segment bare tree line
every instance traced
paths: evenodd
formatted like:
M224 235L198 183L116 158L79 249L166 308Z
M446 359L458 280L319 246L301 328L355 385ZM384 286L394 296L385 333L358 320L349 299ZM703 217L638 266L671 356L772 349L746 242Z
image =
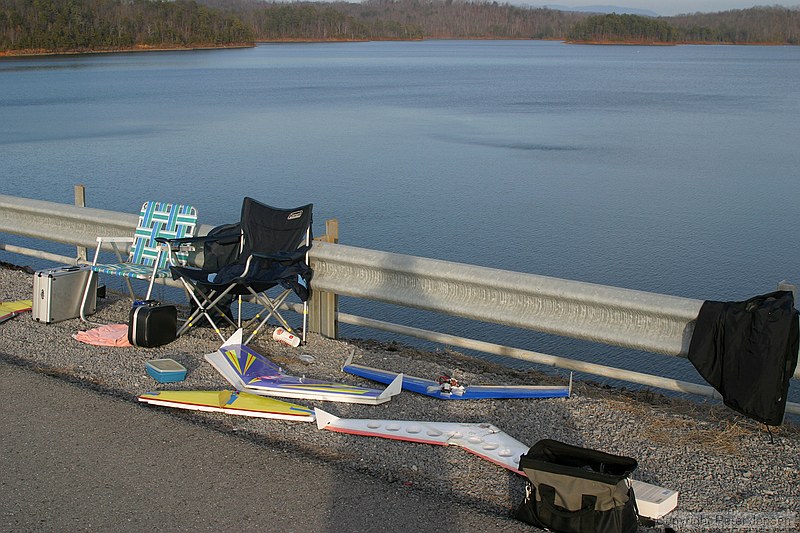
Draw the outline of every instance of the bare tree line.
M308 40L312 41L410 39L574 39L580 29L586 37L577 40L594 40L586 26L589 19L604 41L620 40L620 35L643 36L638 40L669 42L800 44L800 8L763 7L714 13L652 18L615 15L602 16L476 0L365 0L361 3L337 2L277 2L253 0L0 0L0 50L77 51L141 47L251 44L256 41Z
M237 17L228 16L193 1L181 0L170 2L143 0L0 0L0 50L9 51L59 52L127 49L143 47L221 46L253 42L253 36Z

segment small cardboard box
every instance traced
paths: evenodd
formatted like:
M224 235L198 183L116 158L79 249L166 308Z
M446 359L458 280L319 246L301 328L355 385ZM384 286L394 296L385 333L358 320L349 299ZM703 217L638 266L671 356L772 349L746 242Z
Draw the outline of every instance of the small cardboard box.
M158 359L146 361L146 371L152 378L161 383L168 383L181 381L185 379L186 373L186 368L172 359Z

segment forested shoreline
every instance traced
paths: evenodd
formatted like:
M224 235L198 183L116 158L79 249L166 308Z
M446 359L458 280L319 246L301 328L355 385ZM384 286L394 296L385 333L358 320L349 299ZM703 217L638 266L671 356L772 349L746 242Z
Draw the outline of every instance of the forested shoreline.
M144 0L0 0L0 48L7 53L17 51L32 53L84 52L147 49L213 47L252 45L254 38L251 30L243 25L239 18L191 1L181 0L172 2Z
M600 15L468 0L365 0L360 3L338 2L278 2L252 0L0 0L0 54L39 53L71 53L104 51L249 46L257 42L449 39L549 39L580 43L705 44L800 44L800 8L762 7L713 13L699 13L669 17L646 17L635 15Z

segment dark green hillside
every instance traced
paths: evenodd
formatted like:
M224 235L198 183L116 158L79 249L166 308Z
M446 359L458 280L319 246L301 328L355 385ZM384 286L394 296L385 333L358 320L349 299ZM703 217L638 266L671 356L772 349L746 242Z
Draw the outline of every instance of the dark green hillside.
M549 39L579 42L657 44L700 43L800 44L800 8L763 7L714 13L652 18L634 15L599 15L520 6L480 0L364 0L360 2L278 2L256 0L0 0L0 54L71 52L248 45L256 41L316 41L442 39Z
M337 40L370 39L374 40L438 38L447 39L562 39L576 22L585 18L585 14L547 9L515 6L506 3L458 0L364 0L360 2L297 2L287 3L256 0L202 0L204 4L238 16L254 33L257 40L264 41L298 40Z
M568 39L573 42L630 43L674 43L677 39L677 30L666 22L660 19L628 14L619 15L615 14L592 16L576 24L568 34Z
M268 41L293 40L410 39L546 39L603 42L674 43L735 43L800 44L800 8L762 7L716 13L683 15L676 17L649 17L615 14L593 17L586 13L520 6L484 0L364 0L360 2L274 2L262 0L199 0L205 4L240 18L252 31L257 40Z
M790 9L775 6L704 14L700 13L667 18L655 18L632 15L619 15L615 14L592 16L575 24L568 34L568 40L576 42L623 43L654 43L663 44L686 43L723 44L800 44L800 8Z
M672 17L668 19L680 32L681 40L685 42L703 42L738 43L789 44L796 45L800 44L800 8L789 9L777 6L771 7L762 6L744 10L736 10L714 13L700 13Z
M253 42L252 33L235 17L189 0L163 1L141 0L0 0L0 51L61 52L147 48L164 48L232 45Z

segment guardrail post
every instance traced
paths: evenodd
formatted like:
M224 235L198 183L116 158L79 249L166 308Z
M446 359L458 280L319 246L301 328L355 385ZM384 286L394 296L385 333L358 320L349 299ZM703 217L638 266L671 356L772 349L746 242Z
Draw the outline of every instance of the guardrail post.
M75 206L83 208L86 207L86 203L85 186L80 184L74 186L74 192ZM77 246L77 264L83 263L87 263L87 248L82 246Z
M309 332L316 333L334 339L338 338L338 295L334 293L313 289L313 276L312 279L312 294L309 303ZM330 219L325 221L326 229L326 234L320 237L315 238L315 240L333 243L338 243L339 237L339 227L337 219ZM312 260L312 270L314 267Z

